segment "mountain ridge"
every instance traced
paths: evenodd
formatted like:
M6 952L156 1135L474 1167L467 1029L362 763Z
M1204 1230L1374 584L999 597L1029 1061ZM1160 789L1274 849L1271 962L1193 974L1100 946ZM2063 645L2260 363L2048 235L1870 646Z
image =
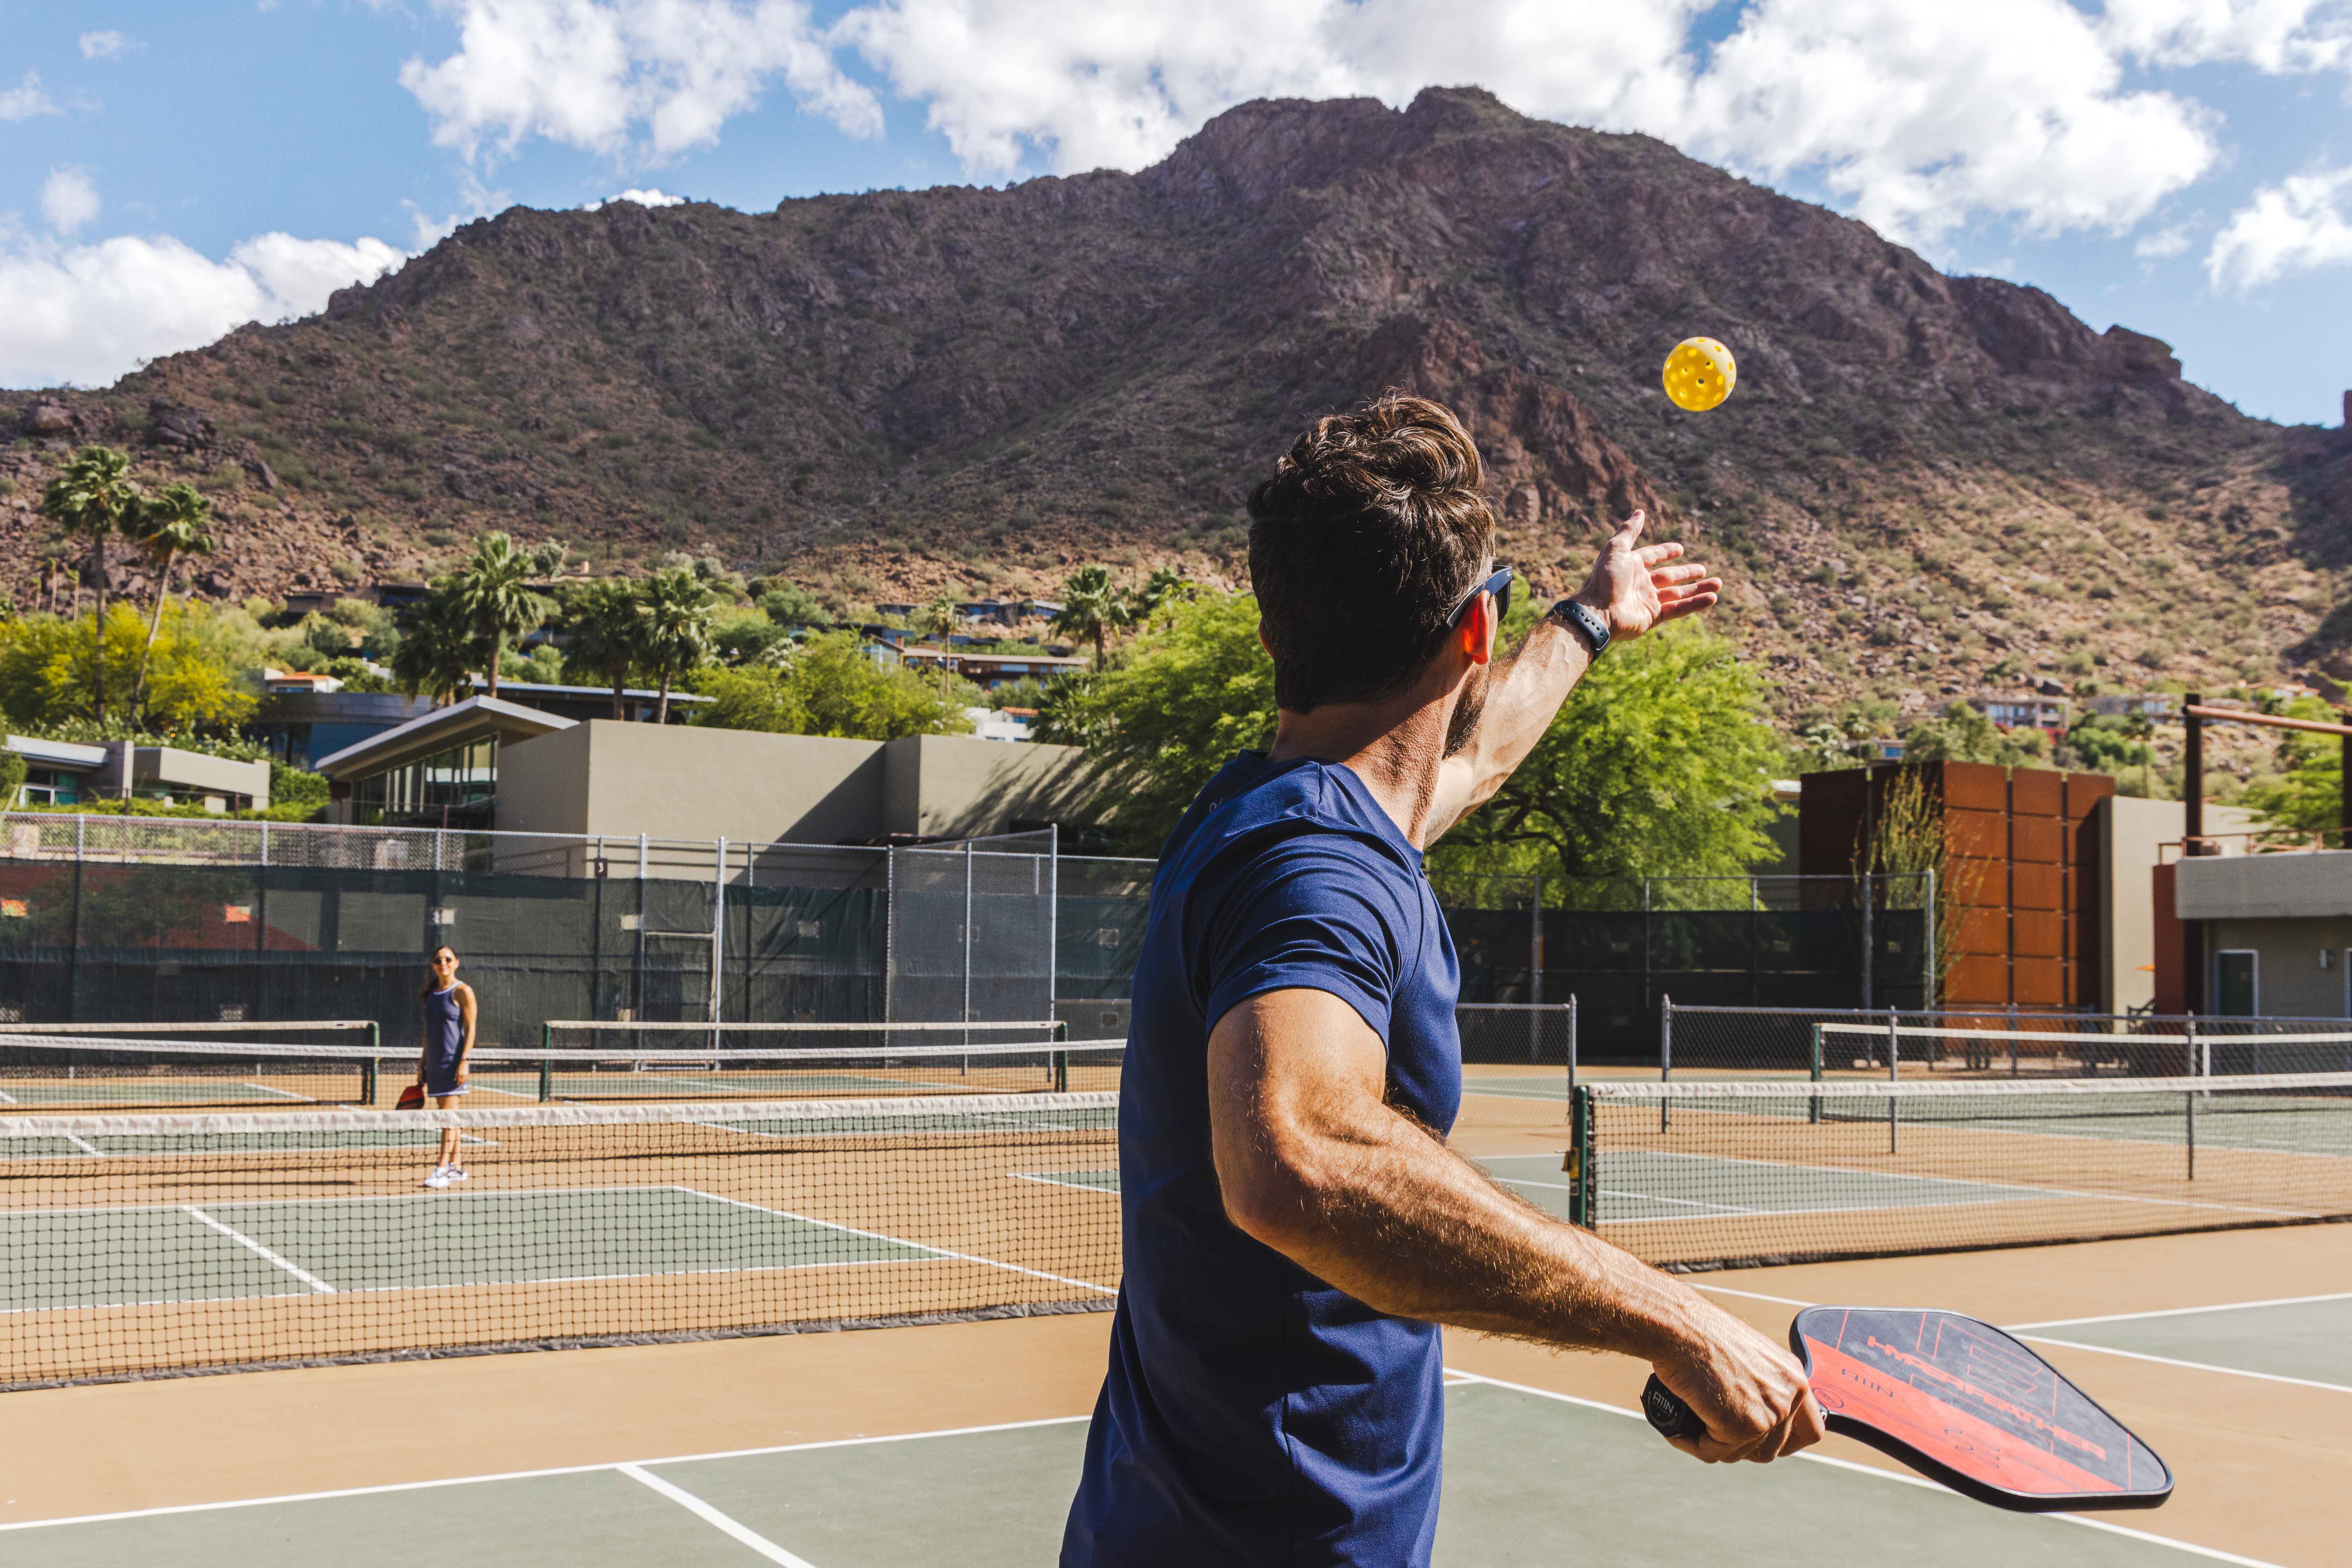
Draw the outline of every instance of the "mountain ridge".
M144 467L206 481L236 520L222 560L194 569L202 590L226 596L415 574L482 528L569 540L598 567L629 568L677 548L810 581L843 603L1049 588L1076 563L1172 564L1239 586L1245 489L1307 418L1396 384L1460 407L1487 457L1509 557L1548 592L1571 587L1603 521L1638 506L1734 575L1721 625L1773 672L1788 708L1874 693L1920 709L1986 685L2351 674L2344 588L2352 560L2352 453L2339 433L2253 421L2189 382L2161 341L2120 326L2095 333L2044 291L1989 278L1948 277L1859 223L1716 171L1656 141L1525 120L1478 89L1430 89L1401 111L1372 100L1262 100L1228 110L1149 170L789 200L761 215L698 204L553 213L518 208L473 223L380 281L339 291L322 314L160 360L100 393L0 393L0 424L57 425L1 456L0 586L26 605L47 531L29 511L48 439L135 439ZM1741 364L1738 395L1709 416L1674 411L1655 380L1666 348L1698 332L1728 342Z

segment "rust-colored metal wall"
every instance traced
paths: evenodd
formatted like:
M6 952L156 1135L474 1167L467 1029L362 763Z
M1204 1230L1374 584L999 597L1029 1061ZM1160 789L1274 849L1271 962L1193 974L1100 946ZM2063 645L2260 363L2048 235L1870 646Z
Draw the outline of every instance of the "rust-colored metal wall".
M2097 847L2089 821L2097 802L2116 792L2109 775L1933 761L1805 774L1800 805L1800 870L1806 875L1853 875L1858 846L1864 842L1896 780L1916 776L1943 816L1945 856L1938 873L1945 900L1953 911L1941 936L1952 950L1943 985L1946 1007L1996 1007L2042 1011L2097 1005Z

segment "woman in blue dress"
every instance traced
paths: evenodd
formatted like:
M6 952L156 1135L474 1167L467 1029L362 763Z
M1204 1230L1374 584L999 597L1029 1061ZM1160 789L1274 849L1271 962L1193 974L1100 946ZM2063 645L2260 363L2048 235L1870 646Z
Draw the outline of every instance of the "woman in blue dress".
M432 1109L455 1109L459 1097L468 1092L467 1060L476 1037L478 1005L473 988L457 979L459 958L446 944L435 950L430 963L431 978L424 995L425 1026L417 1079ZM439 1190L467 1180L458 1128L442 1129L437 1163L423 1185Z

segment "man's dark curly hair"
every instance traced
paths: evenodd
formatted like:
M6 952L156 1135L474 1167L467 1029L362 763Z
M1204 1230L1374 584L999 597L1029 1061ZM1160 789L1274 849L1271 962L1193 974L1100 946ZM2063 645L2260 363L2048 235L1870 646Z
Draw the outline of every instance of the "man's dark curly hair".
M1277 703L1301 714L1326 703L1378 699L1402 689L1437 647L1446 614L1473 585L1492 553L1495 526L1476 447L1451 411L1425 398L1391 392L1351 412L1323 417L1303 434L1249 499L1251 573L1275 666Z

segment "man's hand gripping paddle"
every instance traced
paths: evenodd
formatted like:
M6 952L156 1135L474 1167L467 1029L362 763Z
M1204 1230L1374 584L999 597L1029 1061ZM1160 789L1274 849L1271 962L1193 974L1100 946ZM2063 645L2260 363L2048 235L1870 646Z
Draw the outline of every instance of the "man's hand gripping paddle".
M2161 1458L2032 1350L1996 1327L1955 1313L1928 1310L1815 1307L1798 1314L1790 1335L1830 1429L1864 1442L1966 1496L2020 1512L2156 1507L2170 1497L2174 1479ZM1690 1407L1653 1374L1642 1396L1644 1415L1668 1437L1696 1437L1706 1427Z

